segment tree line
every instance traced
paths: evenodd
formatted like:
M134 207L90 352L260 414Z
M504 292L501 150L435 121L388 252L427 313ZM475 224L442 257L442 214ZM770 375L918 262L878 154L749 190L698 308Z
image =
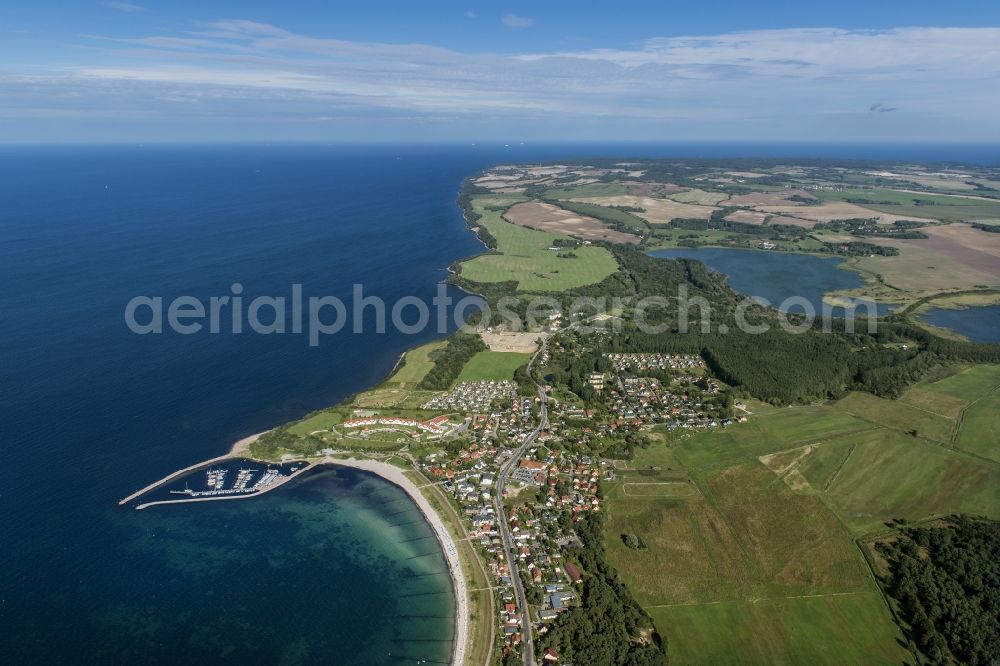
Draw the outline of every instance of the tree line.
M444 347L431 352L427 357L435 363L432 367L418 384L418 388L426 390L447 390L458 377L466 363L478 352L488 350L486 346L478 334L470 334L459 331L452 335Z
M561 661L582 666L605 666L611 664L627 664L631 666L662 666L666 664L666 643L656 632L651 619L634 598L619 577L616 570L607 562L603 542L604 522L602 513L591 513L582 518L574 527L584 547L572 553L584 572L584 580L581 592L581 606L560 615L547 632L537 640L538 651L551 648L559 652Z

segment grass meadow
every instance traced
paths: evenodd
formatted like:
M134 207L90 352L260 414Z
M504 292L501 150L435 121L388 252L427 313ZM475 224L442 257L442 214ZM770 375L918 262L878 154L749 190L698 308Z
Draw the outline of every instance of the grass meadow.
M855 392L836 403L758 410L748 422L722 430L693 433L654 429L650 448L637 450L635 459L616 465L616 479L605 484L608 555L623 579L668 640L670 658L676 663L902 663L910 654L896 641L901 637L856 542L885 530L885 522L898 518L914 521L960 512L1000 518L1000 464L997 460L1000 366L979 366L938 373L895 401ZM639 535L648 547L634 551L623 544L622 534Z
M532 355L527 353L509 352L481 351L474 355L466 364L457 378L456 383L468 381L493 380L513 380L514 371L519 367L527 363Z
M513 281L518 283L518 291L562 291L599 282L617 270L617 263L609 251L602 247L588 246L572 248L573 257L559 257L562 252L549 249L557 238L569 238L514 225L501 219L501 212L484 204L483 200L477 199L472 204L482 216L478 223L486 227L497 240L497 252L479 256L461 264L461 273L464 278L476 282L492 283Z

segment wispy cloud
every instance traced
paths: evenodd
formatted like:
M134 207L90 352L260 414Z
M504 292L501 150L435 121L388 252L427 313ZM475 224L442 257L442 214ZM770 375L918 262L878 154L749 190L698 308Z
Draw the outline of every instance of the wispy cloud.
M894 107L886 106L880 103L878 103L869 107L869 112L887 113L892 112L898 110Z
M0 78L0 115L49 108L55 113L75 106L82 114L104 111L169 116L172 122L238 118L267 122L338 117L420 118L429 123L465 123L464 127L506 126L555 128L563 133L578 128L607 138L627 127L635 134L817 138L878 131L880 136L948 136L971 131L984 138L1000 139L1000 121L992 111L1000 104L1000 89L994 84L1000 69L1000 28L954 29L916 28L879 31L811 30L774 30L648 40L631 48L524 54L465 53L427 44L391 44L316 37L249 20L228 20L199 25L184 34L86 38L101 54L94 62ZM886 124L875 118L898 108L906 109ZM892 99L893 106L871 103L879 99Z
M130 2L115 0L105 0L99 3L106 7L128 13L133 13L146 11L146 8Z
M507 13L500 18L503 25L509 28L520 29L530 28L536 25L536 21L532 18L524 17L511 13Z

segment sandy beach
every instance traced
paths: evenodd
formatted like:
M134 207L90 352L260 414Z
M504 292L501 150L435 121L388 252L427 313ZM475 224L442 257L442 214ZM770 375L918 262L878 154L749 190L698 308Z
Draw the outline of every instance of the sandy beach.
M417 486L404 474L403 470L390 464L372 460L348 458L344 459L326 457L317 462L344 466L371 472L399 486L411 497L433 529L444 552L453 583L456 602L455 637L451 663L460 666L465 663L466 648L469 637L468 628L468 618L469 612L466 581L462 571L456 545L441 518L426 499Z
M319 465L330 464L353 468L371 472L400 487L416 504L424 517L431 526L444 553L452 581L456 601L455 634L452 655L452 664L464 665L469 637L468 621L469 607L467 586L455 543L443 521L414 483L404 474L403 470L390 464L373 460L349 458L333 458L328 456L320 459L310 457L308 465L289 477L286 481ZM187 472L217 462L246 455L250 445L262 432L235 442L230 453L175 472L120 501L122 505ZM205 501L212 499L252 498L263 493L220 498L203 498L161 501L142 504L137 507L141 509L160 504ZM270 490L281 484L275 484Z
M262 435L270 431L264 431L249 436L239 440L233 444L228 455L234 457L245 456L249 456L251 444L257 440Z

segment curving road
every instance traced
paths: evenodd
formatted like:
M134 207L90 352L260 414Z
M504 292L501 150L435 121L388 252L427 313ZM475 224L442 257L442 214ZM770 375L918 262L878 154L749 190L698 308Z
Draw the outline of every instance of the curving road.
M502 465L498 474L494 499L495 510L517 604L521 614L524 666L535 666L535 661L530 612L513 549L513 538L510 532L507 515L503 504L502 493L510 472L515 468L526 451L532 444L540 432L548 427L547 410L547 395L541 385L536 385L540 401L540 417L538 425L527 435L521 446L517 449L509 460ZM543 340L537 352L528 363L529 375L534 361L545 349L547 340Z

